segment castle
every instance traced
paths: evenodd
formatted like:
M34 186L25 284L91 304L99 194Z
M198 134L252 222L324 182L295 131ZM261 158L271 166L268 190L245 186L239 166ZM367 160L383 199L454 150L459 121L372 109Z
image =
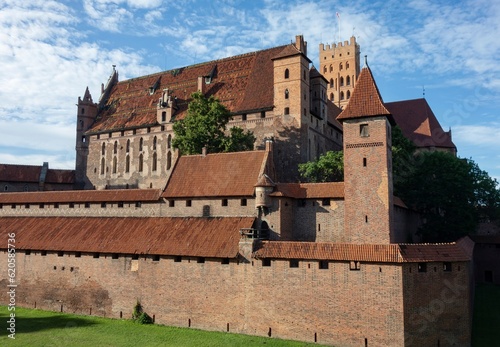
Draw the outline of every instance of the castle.
M17 300L18 305L126 319L137 299L157 323L317 342L342 346L471 346L472 279L472 242L468 237L448 244L411 244L419 217L393 194L392 175L391 128L396 125L423 150L456 151L450 133L442 130L424 99L384 104L367 62L361 70L356 39L332 47L320 45L320 70L310 66L306 42L298 35L296 43L120 82L115 69L95 104L88 89L78 101L75 181L80 190L0 193L1 239L6 246L8 233L15 233ZM185 117L190 94L195 91L217 96L234 115L230 124L252 130L257 138L255 151L181 156L172 148L172 123ZM297 183L296 165L333 149L344 150L345 182ZM7 286L7 264L2 262L0 283ZM2 256L7 258L7 250L2 246Z

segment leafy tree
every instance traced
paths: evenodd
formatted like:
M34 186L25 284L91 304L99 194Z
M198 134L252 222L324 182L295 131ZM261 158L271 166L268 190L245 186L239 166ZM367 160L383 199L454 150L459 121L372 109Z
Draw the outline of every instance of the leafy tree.
M300 164L298 168L302 178L309 182L322 182L343 181L343 151L329 151L319 157L318 160Z
M253 149L253 145L255 138L252 132L243 130L235 127L230 129L229 137L225 134L226 126L232 117L228 109L223 105L213 96L206 98L201 92L196 92L191 95L192 99L188 106L187 115L185 118L174 123L173 128L175 136L172 143L173 146L179 149L182 154L200 154L204 146L209 153L249 150Z

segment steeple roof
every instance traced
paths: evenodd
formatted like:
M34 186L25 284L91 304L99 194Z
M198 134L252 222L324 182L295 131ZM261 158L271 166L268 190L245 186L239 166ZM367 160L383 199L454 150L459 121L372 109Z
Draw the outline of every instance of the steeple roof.
M351 97L346 107L337 118L337 120L342 121L348 119L361 118L373 116L379 116L383 115L388 116L393 124L393 120L390 113L384 105L383 101L370 69L367 64L366 64L361 71Z

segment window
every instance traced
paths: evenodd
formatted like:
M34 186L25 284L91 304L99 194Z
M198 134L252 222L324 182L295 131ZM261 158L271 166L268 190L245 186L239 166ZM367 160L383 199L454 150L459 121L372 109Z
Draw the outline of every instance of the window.
M289 69L285 69L284 76L285 79L288 79L289 77Z
M100 254L98 253L94 253L93 256L94 259L96 259L100 257Z
M46 256L47 255L47 251L41 251L41 256Z
M117 206L119 207L117 208L123 208L124 206L124 202L118 202Z
M175 207L175 200L171 199L170 201L169 199L169 207Z
M300 207L305 207L306 205L306 199L300 199L298 200L297 201L297 206Z
M360 127L360 136L363 137L368 137L369 135L369 129L368 124L361 124Z
M143 138L140 138L139 145L139 151L142 151L143 149Z
M367 165L367 158L363 158L363 167L366 167Z
M25 204L25 209L29 209L30 208L30 204Z
M188 199L190 200L186 200L186 207L191 207L192 205L192 200Z
M75 255L76 258L80 258L81 256L81 252L76 252Z
M105 172L105 158L102 158L101 161L101 168L100 173L102 176Z
M155 152L153 153L152 164L152 171L157 171L157 153Z
M31 250L25 250L25 255L31 255Z
M117 154L118 144L118 142L116 141L114 142L113 153L116 154Z
M284 110L284 115L288 115L289 113L289 107L285 107Z
M101 208L106 208L106 202L102 202L101 204Z
M427 263L426 263L420 262L422 263L418 263L418 272L427 272Z
M344 78L342 77L340 77L340 86L343 87L344 85Z
M141 172L143 171L143 155L142 152L139 156L139 164L138 171Z
M129 153L130 149L130 139L127 140L126 149L126 153Z
M330 80L330 87L333 88L334 88L334 81L332 77Z
M343 69L343 65L341 62L339 65L339 70L342 70Z
M242 114L241 119L243 120L241 121L246 121L247 119L247 115L246 114Z
M333 70L333 65L329 65L331 66L329 68L331 73ZM326 72L326 71L325 70L325 72Z
M334 94L332 93L330 93L330 99L333 103L334 99Z
M205 258L203 257L198 257L197 259L197 263L205 263Z
M166 122L166 111L163 111L161 116L161 120L162 122Z
M171 148L172 136L169 134L167 138L167 149L170 149Z
M182 262L182 257L180 256L175 256L174 258L174 262Z
M221 204L221 206L228 206L228 199L222 199Z
M443 271L446 272L451 272L452 270L452 266L451 262L443 262Z
M69 208L74 208L75 204L72 202L70 203L69 204Z
M113 166L112 171L115 175L117 172L117 158L116 155L113 159Z
M285 100L286 99L290 98L289 97L289 92L287 88L284 93Z
M228 258L224 258L221 260L221 264L224 265L228 265L230 263L230 259Z
M125 171L126 173L130 172L130 156L128 155L126 156L125 167Z
M156 150L157 144L157 138L158 137L154 136L153 141L153 150Z
M248 199L244 198L240 200L240 205L243 206L247 206L247 200Z
M63 257L64 256L64 252L62 251L58 251L57 254L58 257Z
M322 206L329 206L330 204L330 199L328 198L326 198L322 200Z
M86 202L84 206L86 207L84 208L90 208L90 203L88 202Z
M347 76L346 79L346 85L349 86L350 84L350 76Z
M57 209L59 208L59 203L54 203L54 208Z
M271 260L267 258L266 259L262 259L262 266L265 267L270 267L271 265Z
M160 256L158 255L153 255L152 258L153 261L156 262L160 261Z
M166 169L169 170L171 169L172 156L170 150L167 154L167 164Z
M260 116L260 118L265 118L266 114L265 115L265 111L261 111Z
M343 90L340 94L340 100L344 100L345 98Z
M101 152L102 155L105 155L105 143L102 143L102 147Z
M351 94L349 90L347 92L347 99L350 99Z
M136 208L141 208L142 206L142 202L136 202L135 205Z
M358 261L350 261L350 270L353 271L359 271L360 269L360 262Z
M118 259L119 257L120 256L116 253L113 253L111 257L113 258L111 259Z
M320 260L319 263L319 269L328 269L329 267L329 262L326 260Z
M289 262L289 267L292 268L298 268L299 266L299 260L295 259L291 259Z
M327 72L327 68L325 64L323 71L324 71L325 74ZM326 57L325 58L326 60Z

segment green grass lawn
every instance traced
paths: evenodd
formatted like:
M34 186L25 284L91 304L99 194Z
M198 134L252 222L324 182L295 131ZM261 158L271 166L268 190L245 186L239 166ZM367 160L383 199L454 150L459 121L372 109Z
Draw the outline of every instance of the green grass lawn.
M141 325L128 320L122 320L66 314L37 310L16 308L16 330L15 341L7 337L7 330L8 310L3 305L0 309L0 324L1 328L0 339L0 346L31 346L35 347L44 346L59 347L118 346L122 347L153 346L167 346L234 347L261 346L280 347L319 346L316 344L281 340L277 339L218 332L208 332L194 329L169 327L158 325Z
M478 285L476 288L472 335L472 346L477 347L485 347L498 346L500 342L500 286L486 285Z

